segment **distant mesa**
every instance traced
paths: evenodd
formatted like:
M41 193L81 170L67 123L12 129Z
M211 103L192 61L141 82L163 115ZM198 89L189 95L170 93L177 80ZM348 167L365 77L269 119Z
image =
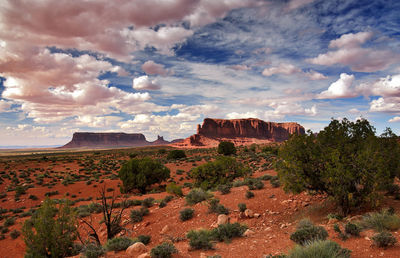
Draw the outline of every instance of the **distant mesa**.
M152 142L147 141L144 135L139 133L128 134L126 133L105 133L83 132L75 132L71 141L65 145L60 148L104 148L127 147L136 147L154 145L166 145L172 142L165 141L162 136L158 136L158 138L156 141Z
M176 147L214 147L218 145L220 141L228 140L232 142L236 145L246 145L254 143L258 143L281 142L286 140L293 134L304 134L306 129L297 123L293 122L284 123L266 122L259 119L252 118L242 119L233 119L229 120L225 119L219 119L205 118L202 125L198 125L197 133L180 142L173 144Z

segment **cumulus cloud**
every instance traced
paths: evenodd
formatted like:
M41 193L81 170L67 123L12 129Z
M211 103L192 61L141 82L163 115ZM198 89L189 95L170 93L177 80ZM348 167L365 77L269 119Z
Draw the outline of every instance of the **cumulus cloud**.
M380 98L373 100L370 103L370 111L373 112L384 112L393 113L400 112L400 97L380 97Z
M9 110L11 107L12 103L4 100L0 100L0 113L9 111Z
M399 74L391 76L392 75L390 75L384 78L380 78L380 79L373 83L364 83L358 86L358 90L363 94L366 96L384 96L386 97L391 96L396 97L400 97L400 74Z
M158 84L157 80L151 80L146 74L145 76L141 76L133 79L133 88L137 90L160 90L161 88L162 87Z
M339 79L330 85L328 89L327 90L320 93L317 97L317 98L322 99L326 99L345 98L349 98L357 96L357 94L354 89L351 88L355 78L354 75L349 75L345 73L342 73Z
M291 64L284 63L280 64L276 67L272 67L264 69L262 73L265 76L271 76L275 74L280 74L289 75L302 72L301 71L301 69Z
M282 63L277 66L273 67L265 68L262 73L263 75L268 77L273 75L276 74L282 74L286 75L299 74L304 76L310 79L311 80L321 80L326 79L328 78L324 75L320 73L313 70L307 71L309 72L304 72L299 68L291 64L286 63Z
M160 75L165 76L168 74L168 70L164 68L164 65L153 62L155 61L149 60L142 65L142 69L146 74L151 75L157 74Z
M349 66L353 71L362 72L373 72L383 70L390 66L390 65L399 61L400 57L396 54L389 50L384 50L368 48L363 48L361 45L371 38L374 35L370 32L360 32L355 34L351 33L342 35L339 39L332 40L329 45L330 48L337 48L337 50L329 51L327 53L321 54L314 58L308 59L306 60L313 64L332 66L331 65L339 64Z
M396 116L392 118L387 121L390 122L392 123L393 122L400 122L400 117L398 116Z
M82 115L80 116L79 116L75 119L78 126L84 126L98 128L102 128L109 127L114 125L118 122L122 120L122 117L114 116L96 116L86 115Z

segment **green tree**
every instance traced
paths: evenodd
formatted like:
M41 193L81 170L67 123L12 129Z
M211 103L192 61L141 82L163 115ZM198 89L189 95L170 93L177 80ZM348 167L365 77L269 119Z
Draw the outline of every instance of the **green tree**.
M46 198L42 205L35 213L32 217L23 224L22 232L27 249L26 252L26 257L64 257L69 256L72 254L74 243L77 237L77 230L76 215L73 211L68 202L63 202L57 207L52 199Z
M220 154L227 155L225 156L231 155L236 153L236 149L234 143L225 141L223 141L219 143L218 148L218 153Z
M153 160L148 157L140 159L132 159L122 166L119 172L119 177L122 181L123 185L121 188L121 192L129 192L134 189L138 189L141 193L145 193L147 186L164 181L170 177L170 170L158 161Z
M244 177L250 173L250 169L239 162L237 162L235 158L229 157L219 156L215 161L206 163L196 168L192 171L191 175L195 182L194 183L196 187L200 187L204 189L208 189L222 184L226 184L233 181L236 177Z
M379 193L392 183L395 176L399 174L400 165L398 159L400 152L396 136L388 130L380 137L375 136L375 130L365 118L354 122L344 119L342 121L334 120L317 135L308 132L304 135L294 135L280 148L279 155L280 159L277 163L278 174L285 190L297 193L304 191L313 191L326 194L336 201L343 215L347 215L353 208L366 203L377 204Z
M177 159L186 158L186 154L184 150L173 150L169 152L167 156L167 159Z

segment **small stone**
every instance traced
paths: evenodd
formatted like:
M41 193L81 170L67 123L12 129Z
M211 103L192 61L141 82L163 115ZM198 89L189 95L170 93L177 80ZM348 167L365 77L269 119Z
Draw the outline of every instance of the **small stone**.
M166 234L169 230L170 232L170 228L169 225L167 225L163 227L160 233L162 234Z
M136 257L139 258L151 258L150 254L148 253L144 253L138 256Z
M200 258L207 258L207 255L204 253L200 253Z
M364 239L370 241L370 238L369 237L365 237Z
M249 229L248 229L244 232L243 236L248 237L254 234L255 232Z
M254 216L254 212L252 210L248 209L246 209L244 213L246 217L251 218L255 217Z
M254 216L255 218L259 218L261 215L259 213L255 213Z

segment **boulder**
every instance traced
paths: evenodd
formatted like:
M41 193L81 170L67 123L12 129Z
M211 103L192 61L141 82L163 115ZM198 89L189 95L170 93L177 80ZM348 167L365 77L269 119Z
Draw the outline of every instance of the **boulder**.
M139 258L151 258L150 254L148 253L144 253L138 256L136 257Z
M243 236L248 237L254 234L255 234L255 232L249 229L247 229L243 234Z
M224 214L220 214L219 216L218 214L217 221L217 225L220 225L225 224L229 222L229 218L228 216Z
M248 209L247 208L244 212L245 216L248 218L253 218L254 216L254 212L252 210Z
M137 242L133 244L126 249L126 254L127 254L132 257L136 257L147 252L148 251L146 246L142 243L141 242Z

